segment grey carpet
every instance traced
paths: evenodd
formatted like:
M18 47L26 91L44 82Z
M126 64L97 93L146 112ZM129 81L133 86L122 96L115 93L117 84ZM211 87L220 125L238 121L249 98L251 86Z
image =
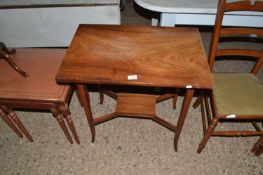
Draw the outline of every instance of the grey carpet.
M36 174L40 175L63 174L92 174L96 175L127 174L144 174L146 175L161 174L243 174L256 175L263 174L263 156L259 157L254 156L250 150L258 137L238 137L234 138L218 137L212 137L208 142L204 150L200 155L195 152L202 137L202 128L200 113L200 109L195 109L191 108L186 119L179 142L179 151L175 152L173 148L174 133L149 120L118 118L108 122L96 126L96 139L95 143L91 143L91 137L89 128L83 110L80 106L75 94L74 94L70 104L70 108L73 116L76 128L80 138L81 144L69 144L56 121L50 113L40 112L17 112L20 118L33 136L34 142L30 143L25 138L19 139L6 125L1 119L0 122L0 174ZM94 116L99 116L113 111L115 106L115 101L109 97L105 96L105 101L103 105L99 105L99 98L97 92L91 93L91 105ZM157 113L173 123L177 122L179 112L182 100L180 96L177 110L172 110L172 100L167 100L157 105ZM150 24L149 19L141 17L132 8L132 1L127 1L128 5L122 15L122 20L127 23L146 24ZM233 124L224 124L218 126L219 129L236 128L251 128L251 125L245 124L241 126L237 126ZM211 33L205 31L202 36L206 50L208 50ZM218 69L223 68L219 64ZM244 63L245 68L248 63Z

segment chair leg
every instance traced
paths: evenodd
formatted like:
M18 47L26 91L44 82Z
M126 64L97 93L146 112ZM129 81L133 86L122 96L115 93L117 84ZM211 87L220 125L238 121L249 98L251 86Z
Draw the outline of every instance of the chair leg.
M197 151L198 153L202 153L201 152L205 146L211 135L217 125L217 124L219 120L216 116L214 119L213 117L213 119L208 127L204 136L200 144L199 143L199 147Z
M64 105L60 107L60 108L64 117L65 118L70 129L74 137L76 142L79 144L80 144L80 141L75 128L73 120L71 116L71 113L67 104Z
M251 152L252 152L256 153L254 154L258 156L263 152L263 136L261 136L257 142L256 142L251 150Z
M63 117L59 110L55 107L53 107L50 109L54 117L58 122L65 135L70 143L73 144L73 142L72 137L71 137L67 128L63 119Z
M263 152L263 145L261 143L261 145L257 151L255 153L256 156L260 156Z
M9 117L10 116L6 115L6 114L0 107L0 117L2 117L2 118L7 125L21 138L24 136L22 134L16 126Z

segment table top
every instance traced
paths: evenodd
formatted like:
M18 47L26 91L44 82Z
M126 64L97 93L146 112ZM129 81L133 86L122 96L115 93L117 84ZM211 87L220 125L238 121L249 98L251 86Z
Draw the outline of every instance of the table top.
M51 0L53 1L47 0L0 0L0 8L25 8L44 7L55 7L74 6L86 6L105 5L119 5L120 1L121 0L62 0Z
M68 95L70 87L66 86L57 85L55 80L55 76L66 52L66 49L16 49L16 53L12 59L20 68L29 74L29 77L25 78L14 70L4 59L0 59L0 101L13 101L18 100L23 101L27 100L36 101L50 101L48 102L57 101L62 101L66 99Z
M153 11L172 13L191 13L189 14L195 13L199 13L204 14L202 13L215 14L217 10L217 8L218 0L168 0L135 0L136 3L142 7ZM244 12L240 13L235 12L238 14L242 14L253 15L253 14L257 15L260 13L250 12ZM229 2L239 1L237 0L226 0ZM251 0L253 2L257 0ZM231 13L234 14L236 13Z
M183 87L204 88L211 89L213 84L211 75L198 29L194 28L169 28L145 26L91 25L80 25L74 37L62 64L56 76L57 81L63 83L82 83L103 84L126 85L144 86L165 87Z

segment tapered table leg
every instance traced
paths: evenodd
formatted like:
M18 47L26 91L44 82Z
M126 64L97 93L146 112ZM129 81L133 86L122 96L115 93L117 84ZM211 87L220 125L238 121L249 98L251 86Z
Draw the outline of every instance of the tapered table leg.
M179 117L177 124L174 140L174 148L176 152L178 149L178 142L181 132L182 128L184 124L185 119L187 115L187 114L191 101L194 91L193 89L186 89L186 95L183 102Z
M73 144L73 141L71 136L70 135L65 123L63 119L63 116L60 112L56 107L52 107L51 109L50 107L50 110L52 113L55 119L56 119L64 133L66 137L71 144Z
M13 121L24 135L27 137L30 142L33 142L33 138L32 137L27 130L16 114L13 110L12 112L11 112L8 114Z
M93 118L90 105L90 100L89 95L87 90L83 84L78 84L77 86L77 90L79 95L79 99L80 101L83 105L85 111L86 117L88 121L90 128L92 136L92 140L90 141L94 142L95 140L95 127Z
M22 138L24 136L22 134L16 126L5 112L0 108L0 117L2 117L2 118L7 125L20 137Z
M71 116L71 113L67 104L63 104L65 105L60 106L60 110L62 111L63 116L66 120L69 127L73 136L74 136L75 141L79 144L80 144L80 141L75 128L73 120Z

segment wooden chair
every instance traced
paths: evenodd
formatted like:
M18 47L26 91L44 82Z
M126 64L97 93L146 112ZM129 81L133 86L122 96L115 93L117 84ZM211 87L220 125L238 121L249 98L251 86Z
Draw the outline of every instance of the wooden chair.
M233 37L229 39L240 37L253 38L246 41L255 41L257 37L262 43L262 38L258 37L263 35L263 29L255 28L239 28L223 27L222 23L225 12L240 11L252 11L263 12L263 2L257 1L253 3L249 1L243 1L228 3L224 0L219 1L215 25L208 60L212 72L214 64L216 58L219 59L231 59L235 56L234 60L251 59L255 59L256 63L250 73L213 73L213 77L215 85L210 98L210 104L208 100L208 95L204 95L201 99L201 108L204 131L204 136L200 144L197 152L200 153L205 146L210 136L261 136L261 138L255 145L252 151L259 155L260 147L262 152L262 140L263 132L257 124L263 120L263 86L256 76L263 62L263 53L262 51L246 49L238 49L234 48L230 49L223 49L218 47L219 41L222 41L222 38L226 41L228 37ZM256 131L215 131L218 122L227 121L235 122L246 121L251 122L256 129ZM206 127L206 118L207 116L208 127Z
M13 52L9 53L3 49L1 49L0 58L7 57L4 59L0 59L0 115L7 124L19 137L23 137L22 133L27 137L29 141L33 141L31 136L13 110L14 108L25 109L46 109L50 110L55 118L58 122L65 135L70 143L73 143L72 138L63 119L64 117L77 143L80 143L78 136L75 129L68 105L69 99L72 93L72 89L70 86L56 85L55 76L66 51L65 49L17 49L17 53ZM16 63L15 66L9 66L8 63ZM14 71L16 66L20 67ZM26 72L22 71L23 68ZM19 75L16 71L20 73Z
M263 153L263 136L260 137L260 138L255 144L251 150L251 151L255 153L255 155L259 156L260 155Z

